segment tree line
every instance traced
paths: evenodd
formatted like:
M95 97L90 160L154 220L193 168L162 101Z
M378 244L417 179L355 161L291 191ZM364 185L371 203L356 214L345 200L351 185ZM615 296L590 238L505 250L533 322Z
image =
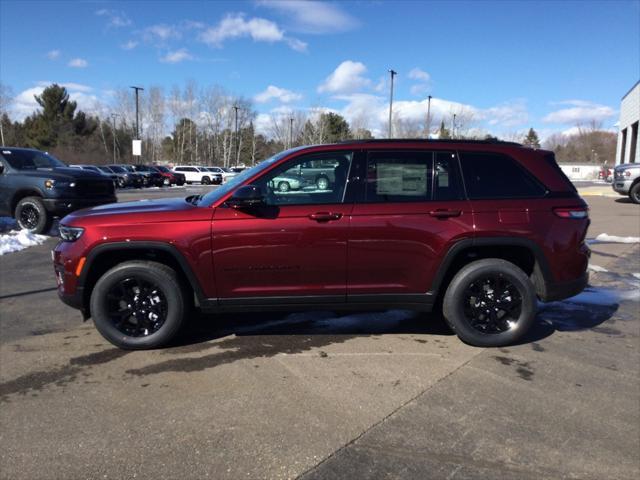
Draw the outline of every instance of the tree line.
M153 86L144 91L139 103L139 127L143 148L142 162L230 166L237 165L252 165L284 149L300 145L334 143L351 139L372 139L374 134L364 126L367 122L356 119L350 123L339 114L321 109L285 112L271 115L263 133L256 132L257 113L250 99L232 94L218 86L200 88L192 81L181 88L175 85L167 95L161 87ZM35 97L38 109L22 121L11 120L8 113L10 94L7 87L0 85L0 130L3 145L31 147L49 151L69 163L133 163L132 140L136 138L136 109L134 97L128 88L112 92L112 103L108 109L103 105L96 105L90 114L79 110L77 103L71 100L65 87L53 83ZM616 135L602 129L595 123L578 130L576 135L551 135L542 146L555 151L559 163L614 163ZM495 136L474 134L472 118L458 114L452 125L446 126L444 120L433 128L395 116L393 126L394 136L400 138L423 138L428 134L433 138L463 138L499 139ZM518 141L531 148L541 148L541 141L532 127L526 134L513 134L504 139Z

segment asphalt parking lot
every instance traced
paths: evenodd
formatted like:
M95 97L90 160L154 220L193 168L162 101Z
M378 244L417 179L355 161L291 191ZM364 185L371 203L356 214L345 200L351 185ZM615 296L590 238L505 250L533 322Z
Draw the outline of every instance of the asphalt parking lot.
M639 243L593 242L591 285L586 293L563 302L541 305L534 331L519 345L494 350L468 347L449 332L439 316L397 311L370 313L312 312L195 316L176 347L146 352L126 352L111 347L78 313L58 301L49 253L57 240L52 239L41 245L0 257L0 477L9 479L144 478L216 479L263 478L409 478L636 479L640 474L640 247ZM584 196L591 208L590 239L602 233L621 237L640 236L640 207L620 198L595 195ZM199 193L203 187L122 192L120 201Z

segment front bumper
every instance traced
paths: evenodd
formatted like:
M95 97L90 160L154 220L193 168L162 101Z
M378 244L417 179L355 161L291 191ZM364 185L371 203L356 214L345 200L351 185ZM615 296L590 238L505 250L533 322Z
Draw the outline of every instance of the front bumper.
M58 216L62 216L76 210L93 207L110 203L117 203L116 195L111 197L105 197L97 199L69 198L47 198L43 199L43 203L47 211L52 214Z
M630 190L633 183L633 180L629 179L630 180L622 180L614 179L612 186L613 190L622 195L628 195Z

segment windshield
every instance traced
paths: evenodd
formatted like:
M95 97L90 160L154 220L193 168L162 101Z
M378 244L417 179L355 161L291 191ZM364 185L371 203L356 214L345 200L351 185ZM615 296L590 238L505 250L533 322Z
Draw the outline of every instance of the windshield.
M153 171L148 166L144 165L135 165L133 168L137 171L141 171L146 172Z
M44 168L48 169L55 168L66 167L68 166L53 156L41 151L31 150L2 150L2 155L12 168L19 170L34 170L40 168Z
M299 148L284 151L277 154L250 168L231 178L225 183L217 189L211 191L204 196L199 203L199 205L206 206L210 206L242 184L249 178L266 169L284 157L299 149Z
M121 168L125 170L126 171L131 172L135 172L135 169L130 165L121 165Z
M98 169L103 172L106 173L113 173L108 167L100 166L99 165Z
M171 171L166 167L164 166L155 166L154 168L164 173L167 173Z
M107 167L110 169L114 172L117 173L127 173L125 169L121 167L116 165L114 165Z

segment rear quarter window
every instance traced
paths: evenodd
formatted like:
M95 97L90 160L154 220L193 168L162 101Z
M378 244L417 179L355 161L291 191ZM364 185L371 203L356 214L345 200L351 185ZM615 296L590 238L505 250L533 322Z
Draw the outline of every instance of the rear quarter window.
M498 199L521 198L536 198L543 197L546 193L546 188L532 175L514 159L504 154L492 153L482 153L460 152L460 160L467 194L470 199Z

